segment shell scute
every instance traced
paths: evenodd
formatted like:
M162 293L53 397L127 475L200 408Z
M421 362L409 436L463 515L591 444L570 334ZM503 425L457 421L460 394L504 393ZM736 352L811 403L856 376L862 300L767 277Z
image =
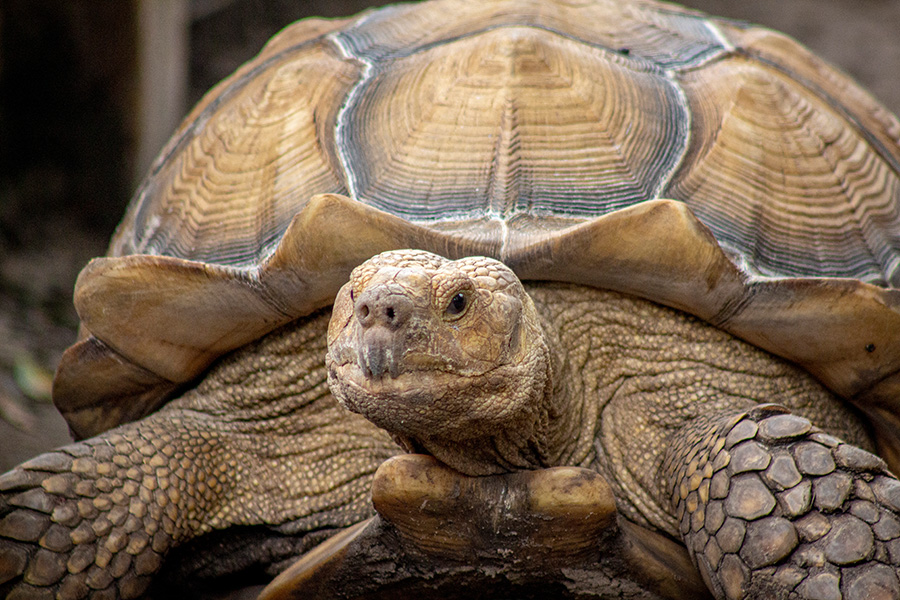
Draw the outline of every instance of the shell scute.
M237 267L254 266L276 246L293 216L317 193L346 192L342 170L330 139L341 102L360 74L357 66L336 55L336 50L320 39L287 48L271 57L258 57L258 65L210 94L218 94L176 135L174 147L140 188L111 245L110 255L145 254L166 255Z
M736 250L751 272L774 277L828 276L856 278L881 285L900 283L900 178L896 169L871 148L868 141L836 107L763 62L733 56L682 75L679 82L686 93L692 116L691 146L680 169L664 193L686 202L724 245Z
M368 77L352 97L342 126L357 136L345 151L353 198L417 222L445 221L471 217L507 218L519 214L561 219L581 220L652 198L679 160L687 137L687 115L672 84L659 72L642 69L619 56L542 30L519 27L493 30L432 47L390 63L390 69Z
M602 0L594 2L560 1L549 3L538 0L502 0L493 2L440 0L431 3L426 11L415 5L391 6L370 14L355 25L337 34L352 53L373 62L384 61L417 53L423 49L457 39L476 36L488 30L511 26L524 26L552 32L592 46L621 52L662 69L677 68L698 64L721 53L726 48L717 32L701 13L650 2L623 3L612 0ZM453 19L446 19L447 14L455 15Z

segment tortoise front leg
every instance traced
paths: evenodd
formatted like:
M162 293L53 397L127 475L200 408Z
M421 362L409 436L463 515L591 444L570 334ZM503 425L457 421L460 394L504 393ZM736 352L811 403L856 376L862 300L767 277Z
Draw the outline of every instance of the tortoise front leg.
M122 427L112 433L61 448L28 461L0 477L0 509L3 515L0 528L0 591L9 598L79 598L90 597L135 598L144 592L173 542L186 536L189 525L184 517L188 506L197 507L202 498L195 485L197 474L188 477L181 460L188 457L186 449L168 434L161 438L148 435L151 423Z
M278 436L278 424L258 425L262 432L235 432L220 421L181 410L165 410L143 420L35 458L0 477L0 598L137 598L147 590L171 549L212 531L239 525L266 528L267 534L253 539L264 549L241 544L237 561L234 549L204 548L205 564L217 566L216 551L230 553L220 576L235 568L263 571L277 561L291 559L332 531L368 517L372 513L368 496L371 476L380 462L395 451L384 435L353 435L352 415L330 419L326 410L318 414L324 422L319 435ZM315 539L306 538L310 530L323 534Z
M686 547L715 595L719 599L780 598L866 600L900 598L900 484L879 457L818 431L808 420L773 406L763 406L750 412L697 419L680 431L667 451L663 468L667 489Z

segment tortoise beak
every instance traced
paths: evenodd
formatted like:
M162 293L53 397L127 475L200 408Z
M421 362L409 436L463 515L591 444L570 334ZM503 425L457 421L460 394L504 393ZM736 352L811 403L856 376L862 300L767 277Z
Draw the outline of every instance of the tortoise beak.
M400 372L400 364L404 351L403 344L404 330L414 310L414 304L398 285L375 286L359 295L354 304L354 316L359 328L358 352L357 363L367 376L373 379L381 379L387 373L396 378Z
M386 372L395 378L399 375L399 360L402 349L397 348L397 337L391 332L382 327L361 330L357 363L368 378L375 380L383 378Z

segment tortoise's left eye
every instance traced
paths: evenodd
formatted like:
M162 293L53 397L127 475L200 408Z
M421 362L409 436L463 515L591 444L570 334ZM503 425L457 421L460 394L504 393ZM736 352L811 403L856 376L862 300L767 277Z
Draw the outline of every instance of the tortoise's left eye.
M445 311L449 317L460 317L467 309L469 302L468 294L462 291L455 294L450 300Z

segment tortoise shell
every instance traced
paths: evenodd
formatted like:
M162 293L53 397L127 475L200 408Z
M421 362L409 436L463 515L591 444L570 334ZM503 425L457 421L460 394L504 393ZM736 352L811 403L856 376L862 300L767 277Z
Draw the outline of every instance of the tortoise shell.
M57 374L54 399L78 436L88 436L149 413L202 373L218 356L330 303L353 267L380 251L413 246L447 256L486 255L505 261L523 278L570 281L634 294L690 313L802 366L872 417L882 454L896 467L900 462L900 250L900 122L848 78L784 35L650 0L434 1L387 7L344 20L305 20L292 25L273 38L258 56L212 90L189 115L153 165L110 244L109 257L92 260L79 277L74 298L83 324L81 341L67 351Z

